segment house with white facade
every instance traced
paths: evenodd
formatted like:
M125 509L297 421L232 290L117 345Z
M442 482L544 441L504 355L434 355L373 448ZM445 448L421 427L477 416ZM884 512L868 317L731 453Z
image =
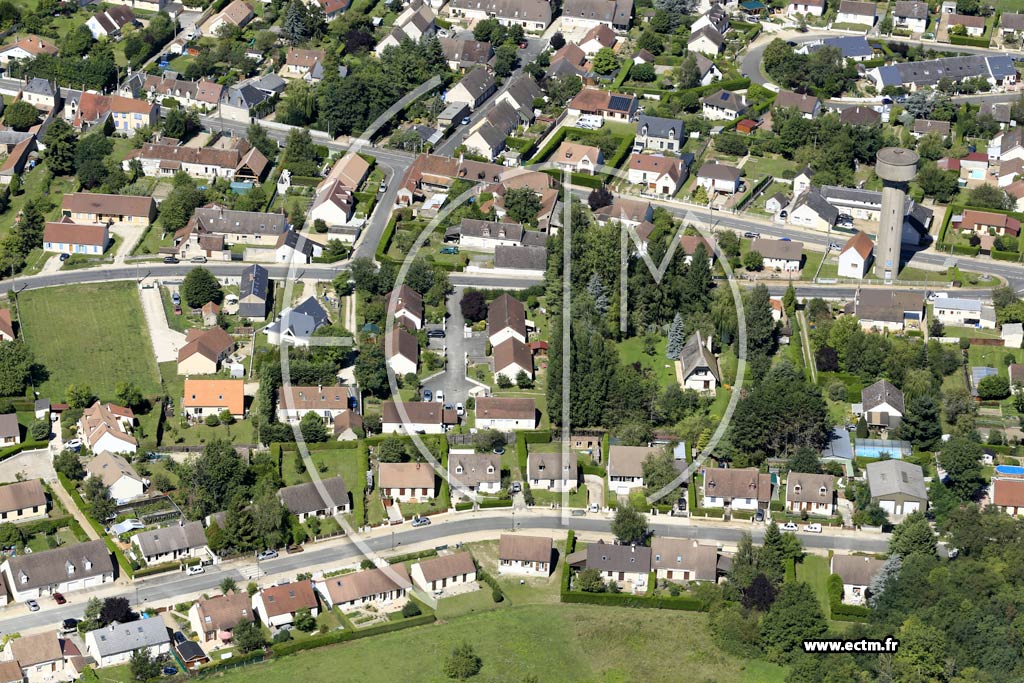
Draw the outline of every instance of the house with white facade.
M96 661L98 667L114 666L128 663L135 652L145 650L152 659L170 654L170 631L161 618L150 618L122 624L115 622L101 628L86 632L84 639L87 653Z
M208 556L212 555L207 543L205 530L201 521L190 521L161 528L142 531L132 536L131 539L136 555L141 557L150 566L196 557Z
M656 456L660 449L651 447L612 445L609 449L609 460L607 470L609 491L614 494L621 495L627 495L634 489L645 487L643 468L643 464L648 458Z
M704 476L701 508L729 508L733 510L755 511L760 508L766 510L771 499L771 474L760 473L756 467L740 468L723 468L709 467L704 470Z
M402 327L398 326L388 331L385 336L384 348L387 363L397 376L402 377L409 374L414 374L418 371L419 346L416 338Z
M446 588L468 584L476 581L476 566L472 555L467 551L434 557L422 560L412 565L411 576L416 585L425 591L432 592L442 590Z
M306 580L285 583L263 589L252 595L252 610L259 616L261 623L271 628L279 628L283 626L293 624L297 613L303 610L308 610L311 616L315 618L319 613L319 603L311 581Z
M908 30L913 33L922 33L926 31L929 11L928 3L917 0L898 0L895 4L892 15L894 28Z
M714 121L728 121L739 118L750 106L743 95L724 90L718 91L701 99L702 113L706 119Z
M49 507L49 503L45 489L39 479L28 479L24 481L10 483L0 486L0 523L18 523L46 517Z
M449 480L453 491L461 489L480 493L493 494L499 492L501 485L501 471L500 456L493 453L480 453L467 449L452 449L449 453L448 470Z
M122 456L108 451L102 451L86 464L85 469L88 477L98 477L107 488L111 498L119 504L141 497L145 491L147 483L135 470L129 462Z
M85 409L78 423L78 435L93 453L108 451L115 453L135 453L138 446L137 439L130 433L135 419L133 411L129 408L110 403L104 404L98 400L89 407Z
M519 430L531 430L535 428L537 419L536 401L532 398L496 397L478 397L475 403L475 424L478 429L493 429L503 432Z
M741 184L742 170L724 163L710 161L704 163L697 172L697 185L706 189L709 195L715 192L734 194L738 192Z
M531 488L553 491L575 491L579 485L579 472L577 460L574 453L564 458L562 452L554 453L532 452L528 454L527 471L527 477Z
M514 339L522 343L528 342L525 309L523 303L506 292L491 302L488 308L488 341L494 347L509 339Z
M878 573L882 571L886 561L869 556L840 555L836 554L830 559L830 572L840 577L843 584L843 594L841 600L843 604L860 605L865 604L870 594L869 587L872 581Z
M642 192L671 198L679 191L688 174L685 164L681 158L647 154L631 154L627 174L627 179L629 183L640 186Z
M400 563L383 568L374 568L326 578L315 583L316 591L329 608L337 607L344 612L371 607L381 610L388 610L401 607L406 601L407 595L412 586L412 582L404 565Z
M435 475L433 467L426 463L417 462L399 463L387 463L383 462L379 464L378 483L382 498L395 500L401 503L420 503L425 502L435 497Z
M549 537L529 536L518 534L502 534L499 541L498 570L498 575L515 575L533 577L546 577L550 575L552 566L552 541Z
M805 513L816 516L833 516L836 511L836 501L835 478L831 475L790 472L787 479L786 500L786 508L789 513L799 515Z
M348 490L342 477L336 476L316 483L310 482L284 487L278 491L278 496L285 507L302 522L315 517L322 519L349 512L351 508L351 502ZM326 494L326 500L320 491L321 487Z
M678 361L679 369L677 374L682 378L681 388L693 390L703 394L714 395L721 384L721 376L718 361L712 351L712 341L711 337L704 338L698 329L689 338L681 351Z
M862 231L858 231L855 235L848 239L840 251L838 264L838 273L839 277L863 279L868 272L873 258L873 247L874 243L867 234Z
M297 386L285 383L278 391L278 401L277 416L279 421L285 423L297 423L309 412L316 413L328 425L332 424L335 418L348 410L350 393L349 387L337 385L331 386Z
M671 119L640 114L637 121L637 131L634 140L634 146L639 146L646 150L662 152L678 152L686 141L685 126L682 120Z
M594 175L598 167L604 163L603 153L599 147L567 141L563 141L550 160L560 168L570 172L590 175Z
M102 539L62 546L52 550L29 553L7 558L0 565L9 593L13 601L23 602L30 599L39 599L57 592L65 594L114 582L114 566L109 550Z
M764 269L786 272L796 272L801 269L803 256L803 242L787 240L773 240L762 238L752 240L750 250L759 253L763 258Z
M996 329L996 319L994 307L979 299L952 297L939 297L933 301L933 317L946 325L964 327L973 327L979 329Z
M614 582L623 592L642 593L646 591L652 564L652 549L646 546L609 544L600 542L588 544L585 550L572 553L565 560L572 567L578 569L596 569L604 580Z
M422 328L424 320L424 311L423 298L421 294L404 283L394 289L386 295L389 309L393 307L396 321L400 322L410 329L417 330Z
M652 566L659 580L691 582L716 582L718 577L718 564L719 554L717 546L700 544L696 540L658 536L654 536L651 540Z
M414 433L435 434L443 434L448 427L458 423L458 418L454 409L445 409L443 403L420 401L408 401L402 402L400 412L398 403L394 401L383 401L381 408L382 434L410 434ZM408 423L403 418L403 414L408 415Z

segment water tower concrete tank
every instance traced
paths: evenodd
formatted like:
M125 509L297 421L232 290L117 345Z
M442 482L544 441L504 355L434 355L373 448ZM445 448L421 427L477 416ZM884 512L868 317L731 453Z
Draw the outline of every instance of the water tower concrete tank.
M881 208L878 236L875 247L874 273L879 279L892 280L898 273L900 262L902 233L905 214L906 185L916 177L919 158L918 154L911 150L889 146L878 151L876 161L875 172L883 181Z

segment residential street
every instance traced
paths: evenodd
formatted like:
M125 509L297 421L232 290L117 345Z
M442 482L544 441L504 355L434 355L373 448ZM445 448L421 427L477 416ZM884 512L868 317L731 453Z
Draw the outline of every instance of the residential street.
M447 305L448 317L446 323L446 337L442 339L431 339L430 348L442 354L447 348L447 366L444 372L425 384L423 388L428 388L436 395L438 390L444 391L445 403L454 404L458 402L465 403L471 389L478 386L466 378L466 353L475 358L484 358L486 333L482 332L475 333L469 338L464 337L464 328L465 322L460 305L463 288L457 286L455 291L448 299Z

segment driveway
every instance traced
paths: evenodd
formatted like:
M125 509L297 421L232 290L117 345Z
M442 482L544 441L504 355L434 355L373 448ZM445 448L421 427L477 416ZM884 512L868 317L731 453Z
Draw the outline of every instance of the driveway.
M600 477L596 475L584 474L584 482L588 491L588 505L595 503L599 505L601 509L604 509L604 503L605 487L604 480Z
M435 395L438 390L444 391L445 402L453 404L460 402L465 403L471 389L484 386L468 379L466 375L466 353L474 357L482 355L486 341L485 333L477 333L466 339L464 331L465 321L461 311L460 304L464 288L456 287L454 293L447 300L447 317L445 323L446 337L442 339L430 338L430 349L447 355L446 370L424 384L424 388L429 388ZM441 327L437 325L428 325L427 329Z
M145 233L145 227L118 223L111 226L110 231L121 238L117 251L114 255L114 263L123 263L125 259L133 250Z
M144 314L152 342L154 353L158 363L176 361L178 351L186 342L186 336L182 333L171 329L167 322L159 286L154 282L150 282L151 288L140 288L140 296Z

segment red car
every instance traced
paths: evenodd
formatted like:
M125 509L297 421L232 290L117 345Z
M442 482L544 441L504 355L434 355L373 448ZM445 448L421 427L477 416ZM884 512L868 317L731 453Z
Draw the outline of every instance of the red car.
M54 600L57 604L62 605L66 603L67 601L63 595L58 592L53 593Z
M176 315L180 315L182 314L182 310L180 306L175 304L174 309L174 314Z

